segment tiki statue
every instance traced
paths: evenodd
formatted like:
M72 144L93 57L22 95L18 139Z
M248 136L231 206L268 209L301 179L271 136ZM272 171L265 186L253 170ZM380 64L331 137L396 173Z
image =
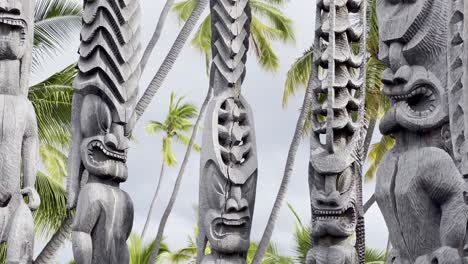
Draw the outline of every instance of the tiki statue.
M129 254L126 242L133 226L133 204L128 194L121 190L119 184L127 180L128 174L126 163L130 135L135 122L134 108L137 97L138 83L140 77L139 58L140 43L139 38L139 21L140 13L139 0L118 1L114 0L84 0L83 27L81 34L81 44L79 49L78 74L74 84L75 90L72 115L73 135L70 155L68 193L68 207L77 209L72 230L72 239L74 256L77 264L100 264L129 263Z
M212 28L212 41L213 61L211 69L210 84L214 91L214 96L208 107L204 130L201 158L200 179L200 195L198 251L197 263L210 264L208 263L242 264L246 263L246 257L250 242L250 233L254 208L258 165L257 159L253 116L248 103L240 94L240 89L246 73L245 65L249 42L251 14L248 0L211 0ZM205 249L209 241L211 248L211 254L205 257Z
M32 263L34 243L34 228L31 210L35 210L39 207L40 199L34 187L36 178L38 158L38 133L36 115L32 105L28 98L29 79L31 64L34 27L34 0L17 0L13 1L0 1L0 125L1 129L0 150L0 167L1 171L0 184L0 242L7 242L7 252L6 263ZM27 196L29 200L28 205L24 201L23 196Z
M349 0L345 1L332 0L317 2L315 52L311 79L313 83L312 114L311 153L309 171L309 181L312 212L312 234L313 248L308 252L307 263L314 264L358 264L363 256L364 243L360 228L363 227L361 188L359 183L361 179L359 150L361 142L364 119L364 90L363 86L365 59L366 1ZM353 51L353 46L359 47Z
M463 1L442 1L434 0L402 1L378 0L377 5L380 30L380 59L389 66L382 76L384 85L383 92L389 98L391 107L380 123L381 133L395 138L397 144L383 158L377 173L376 200L385 218L393 248L388 257L387 263L440 263L461 264L464 238L467 226L468 208L465 204L463 195L466 189L462 174L464 165L462 156L464 151L463 122L462 102L464 88L461 84L460 75L463 71L458 58L463 48L456 42L460 37L453 24L461 21L454 18L454 10L463 5Z

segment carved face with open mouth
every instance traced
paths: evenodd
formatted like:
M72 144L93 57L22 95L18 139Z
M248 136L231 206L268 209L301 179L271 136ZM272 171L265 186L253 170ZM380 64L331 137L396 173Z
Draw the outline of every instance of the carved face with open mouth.
M8 2L9 7L4 7L0 6L0 59L6 59L13 60L22 58L25 51L26 35L28 28L27 22L23 16L23 12L21 6L21 1L2 1L4 2Z
M112 122L112 115L109 107L100 97L93 95L89 95L84 99L81 120L83 138L81 148L81 152L83 164L90 174L106 178L110 178L119 182L125 181L128 176L128 170L126 165L128 142L128 133L126 128L126 124Z
M329 235L336 237L344 237L352 235L355 231L357 220L356 212L355 183L353 175L353 166L350 166L340 173L336 174L330 174L326 175L317 173L312 170L313 176L311 183L311 204L313 213L312 216L312 233L314 237L321 237Z
M394 75L389 69L384 74L383 81L385 85L382 92L390 98L391 108L381 122L381 128L383 133L390 133L400 126L413 131L425 130L441 124L447 116L447 109L443 108L443 100L447 100L444 90L435 75L429 72L422 67L418 66L411 67L409 66L403 66Z

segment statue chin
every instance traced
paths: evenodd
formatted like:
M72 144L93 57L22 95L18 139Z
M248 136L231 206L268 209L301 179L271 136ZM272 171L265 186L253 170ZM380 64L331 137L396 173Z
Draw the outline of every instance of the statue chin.
M250 245L249 241L250 231L250 219L246 218L241 221L237 223L228 223L220 218L211 219L207 219L206 223L209 223L208 231L207 237L213 250L220 254L232 254L242 252L247 252Z

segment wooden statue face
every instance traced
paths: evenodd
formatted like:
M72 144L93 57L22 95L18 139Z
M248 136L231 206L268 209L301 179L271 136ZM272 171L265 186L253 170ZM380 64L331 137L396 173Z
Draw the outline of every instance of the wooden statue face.
M311 193L311 204L313 213L312 224L312 235L315 237L322 237L326 236L335 237L346 237L352 235L355 231L357 222L356 211L356 197L353 164L340 173L334 174L321 174L314 171L312 167L309 170L312 175L309 177Z
M34 6L33 4L33 0L0 0L0 59L17 60L23 58L28 42L27 40L33 31L32 24L33 19L31 11Z
M252 115L247 103L242 99L235 99L227 95L218 97L209 105L203 140L200 186L200 224L202 238L207 239L210 243L212 250L221 254L241 254L247 252L250 242L250 233L255 201L255 195L257 176L257 162L255 138L252 120Z
M128 176L128 170L126 164L130 130L128 123L114 121L115 114L111 112L116 110L108 106L111 106L98 96L91 94L86 96L83 102L81 117L81 130L83 139L81 145L81 151L82 161L86 169L90 174L106 178L114 179L119 182L125 181Z
M444 89L434 74L427 71L424 67L418 66L402 66L394 75L391 70L387 70L383 75L384 88L383 89L384 94L390 98L391 107L384 117L380 124L381 132L385 134L390 134L400 129L406 129L412 131L421 131L433 128L439 126L448 119L447 96Z
M208 239L213 250L220 253L227 254L243 252L247 251L249 247L251 224L253 211L253 207L255 199L256 175L249 177L246 182L239 184L234 183L219 170L213 162L210 162L206 168L203 182L206 196L202 223Z

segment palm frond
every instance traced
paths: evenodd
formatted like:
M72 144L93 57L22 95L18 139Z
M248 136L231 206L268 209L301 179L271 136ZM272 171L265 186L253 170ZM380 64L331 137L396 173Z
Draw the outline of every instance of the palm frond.
M386 255L385 251L375 250L377 249L366 248L365 257L365 263L368 264L384 264L386 260Z
M51 145L57 147L67 148L70 140L71 118L71 110L73 91L72 83L77 72L73 64L60 72L53 75L44 81L31 87L28 96L35 110L38 123L38 127L39 139L42 143Z
M167 166L172 167L176 166L178 162L175 156L172 146L172 138L170 137L164 137L163 142L162 153L163 151L163 158L164 162Z
M395 145L395 141L392 137L388 136L383 136L379 142L372 145L370 150L369 152L368 159L371 164L370 165L365 175L366 180L372 180L375 176L378 167L384 155Z
M298 89L301 87L305 88L308 82L311 73L313 57L313 48L311 47L305 51L302 56L297 59L296 60L288 71L283 95L283 105L284 109L287 106L288 100L291 96L295 95Z
M35 8L35 29L34 36L33 59L33 70L39 69L45 60L49 60L64 52L68 52L68 48L74 40L79 40L79 33L81 29L81 5L76 0L37 0Z
M41 199L41 203L34 216L35 228L36 232L47 237L53 234L61 225L70 212L67 210L66 203L66 192L62 184L50 176L43 172L39 171L37 175L35 186L38 193Z

